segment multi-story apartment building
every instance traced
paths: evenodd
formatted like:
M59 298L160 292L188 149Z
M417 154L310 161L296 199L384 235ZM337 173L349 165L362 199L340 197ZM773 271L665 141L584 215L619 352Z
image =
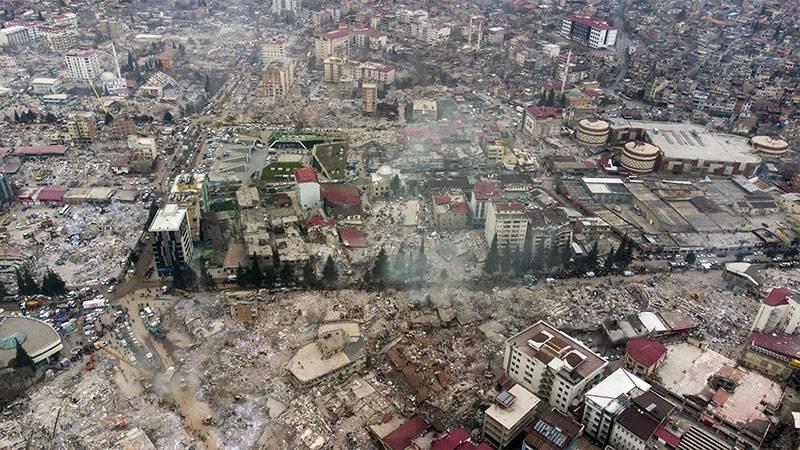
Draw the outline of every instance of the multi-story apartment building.
M619 369L590 389L585 395L585 403L582 421L585 434L603 447L609 442L616 417L630 404L630 399L650 390L651 385L624 369Z
M563 123L562 112L560 108L545 106L532 106L527 108L523 124L523 132L527 135L534 138L538 138L558 136Z
M289 12L296 14L301 10L302 6L301 0L272 0L271 11L278 14Z
M315 55L318 60L324 60L329 57L333 56L345 59L349 56L349 52L352 36L349 29L345 28L323 33L319 37L315 42Z
M65 24L61 25L53 25L40 27L40 33L42 41L46 47L52 50L67 50L75 47L77 42L75 29L68 25Z
M86 51L82 52L75 52L67 53L65 57L66 65L70 79L86 82L87 79L96 80L100 75L102 70L99 61L98 55L93 51Z
M571 244L573 233L573 226L566 212L560 208L548 208L541 210L533 210L528 213L529 225L528 232L532 235L528 238L531 242L532 248L532 254L536 257L546 257L549 253L552 246L556 246L556 250L560 251ZM545 251L544 255L537 255L537 249L542 249Z
M485 180L477 181L470 195L470 200L469 204L472 216L473 224L481 226L485 224L487 208L490 202L503 199L503 191L491 181Z
M527 229L527 218L524 206L519 201L493 201L488 203L485 227L485 236L488 246L493 245L493 240L497 237L497 245L499 249L512 248L521 249L524 243Z
M369 114L376 112L377 105L378 91L376 83L362 83L362 112Z
M594 49L612 47L616 44L617 29L611 26L606 22L592 20L590 17L573 15L562 19L561 31L561 35L572 40L580 42Z
M285 39L269 39L262 44L261 53L262 63L267 64L276 59L286 58L287 54L286 50L287 42Z
M288 94L294 82L295 61L288 58L284 58L271 61L263 73L261 84L261 88L267 97L282 97Z
M89 143L94 139L96 131L94 116L90 113L76 113L70 117L66 124L67 131L69 138L72 142Z
M545 322L540 321L510 338L505 342L503 367L508 376L520 385L544 399L559 412L567 413L577 400L600 379L608 363L581 343Z
M485 411L482 431L483 439L489 442L497 449L506 449L524 429L534 421L537 407L542 401L536 396L520 385L515 385L508 390L500 393L496 398L494 403Z
M200 232L200 223L202 214L208 211L209 204L207 176L204 174L188 174L184 173L176 177L170 191L168 199L168 203L173 203L186 210L193 241L197 242L201 239Z
M153 248L155 267L159 275L171 275L175 269L184 267L192 260L193 246L190 227L186 210L175 204L168 204L157 212L149 228L150 238Z
M152 160L157 157L158 151L156 141L154 137L146 137L135 135L128 135L127 142L128 147L131 151L132 156L136 159L147 160Z

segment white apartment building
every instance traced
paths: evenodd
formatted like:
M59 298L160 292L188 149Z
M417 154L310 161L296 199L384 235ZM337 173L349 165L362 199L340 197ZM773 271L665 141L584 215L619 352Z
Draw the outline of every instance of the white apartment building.
M35 41L36 33L31 31L30 27L19 25L14 25L0 29L0 46L17 47L25 45Z
M75 47L77 42L76 37L76 30L68 25L53 25L40 27L40 34L45 46L52 50L66 50Z
M562 19L561 31L561 35L572 40L580 42L594 49L606 48L615 46L617 34L617 29L611 26L606 22L593 20L589 17L572 15Z
M762 301L758 311L754 319L751 331L766 333L798 334L800 330L800 295L796 292L786 288L773 288L771 292Z
M322 33L319 38L315 40L315 55L318 60L324 60L329 57L333 56L344 59L348 58L350 45L352 40L352 34L349 29L344 28L338 30Z
M287 55L286 51L287 41L283 39L271 39L266 41L262 45L261 54L262 62L266 64L276 59L285 58Z
M192 236L186 209L182 208L175 204L168 204L157 212L149 228L150 238L153 248L155 266L159 275L172 275L174 267L185 266L191 261L193 250Z
M600 379L608 363L581 343L543 321L540 321L508 339L505 344L503 367L508 376L520 385L545 400L558 411L567 414L575 402Z
M585 395L585 406L582 420L585 434L603 447L609 440L616 417L626 408L632 398L650 390L650 385L636 376L624 369L618 369L591 389Z
M57 94L63 92L63 83L57 78L36 78L31 81L31 85L33 94L38 95L42 95Z
M83 52L73 52L66 54L65 58L67 70L71 79L84 82L88 79L96 80L102 72L97 54L93 51L85 51Z
M482 432L483 440L491 442L496 449L506 449L524 429L534 421L537 407L541 400L525 388L517 384L508 391L504 391L497 396L494 403L485 411Z
M301 0L272 0L271 11L275 13L291 12L296 14L301 10L302 6Z
M144 137L136 135L128 135L127 142L128 147L131 151L132 156L136 159L149 160L155 159L157 155L157 145L154 137Z
M500 249L515 247L520 250L524 244L528 222L526 212L524 207L519 201L493 201L488 203L485 226L485 238L489 246L493 246L493 241L496 236L498 240L497 245Z

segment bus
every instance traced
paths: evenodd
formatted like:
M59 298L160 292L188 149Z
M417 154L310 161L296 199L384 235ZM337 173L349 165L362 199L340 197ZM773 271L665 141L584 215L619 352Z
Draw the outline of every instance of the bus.
M60 217L64 217L68 212L70 209L70 205L66 205L60 210L58 214Z

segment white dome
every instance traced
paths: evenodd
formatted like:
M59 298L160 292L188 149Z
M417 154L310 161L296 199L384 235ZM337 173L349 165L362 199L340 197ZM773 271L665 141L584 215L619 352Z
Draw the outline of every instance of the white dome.
M393 171L391 167L387 165L382 165L377 171L379 175L384 176L388 176L392 175Z
M116 78L115 74L111 73L113 72L106 71L101 74L101 80L106 81L110 81Z

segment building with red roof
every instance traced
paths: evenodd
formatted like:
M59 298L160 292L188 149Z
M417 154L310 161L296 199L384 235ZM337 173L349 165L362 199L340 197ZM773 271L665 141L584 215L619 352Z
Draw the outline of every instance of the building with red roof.
M46 156L64 156L68 150L68 147L59 145L51 145L49 146L28 146L16 147L13 153L19 156L25 157Z
M587 16L572 15L563 18L560 32L562 36L582 43L593 49L602 49L615 46L617 34L617 29L606 23L608 22L595 20Z
M800 321L792 318L800 317L800 308L798 292L785 288L780 287L778 288L773 288L767 296L763 299L753 322L752 331L767 333L800 334Z
M388 414L381 419L380 423L370 426L370 433L379 440L383 449L388 450L405 450L411 448L422 448L417 441L431 433L429 424L421 417L415 416L407 420L401 417Z
M309 210L314 208L318 208L322 206L321 195L321 191L317 171L311 167L302 167L294 170L294 176L298 186L298 196L301 207L305 210Z
M340 239L343 245L347 247L356 248L367 248L368 244L367 240L364 234L359 230L355 228L338 228L337 230Z
M471 193L469 205L474 225L484 225L486 218L487 206L488 202L503 199L503 191L494 182L487 180L481 180L476 182Z
M430 448L432 450L490 450L493 448L485 443L475 444L470 441L470 434L462 428L456 428L444 436L433 442Z
M434 227L438 230L451 230L464 229L470 224L469 215L470 211L463 192L457 191L449 192L434 192L432 195L432 217Z
M793 373L800 365L800 335L792 335L786 334L753 332L749 337L741 361L742 365L761 372L768 376L786 381L790 379Z
M38 192L36 196L36 200L40 203L47 204L59 204L63 203L64 194L69 190L63 186L48 186L43 188Z
M629 340L626 346L626 350L624 366L627 370L640 377L649 377L658 366L665 358L667 351L666 347L656 340L646 337L640 337Z

